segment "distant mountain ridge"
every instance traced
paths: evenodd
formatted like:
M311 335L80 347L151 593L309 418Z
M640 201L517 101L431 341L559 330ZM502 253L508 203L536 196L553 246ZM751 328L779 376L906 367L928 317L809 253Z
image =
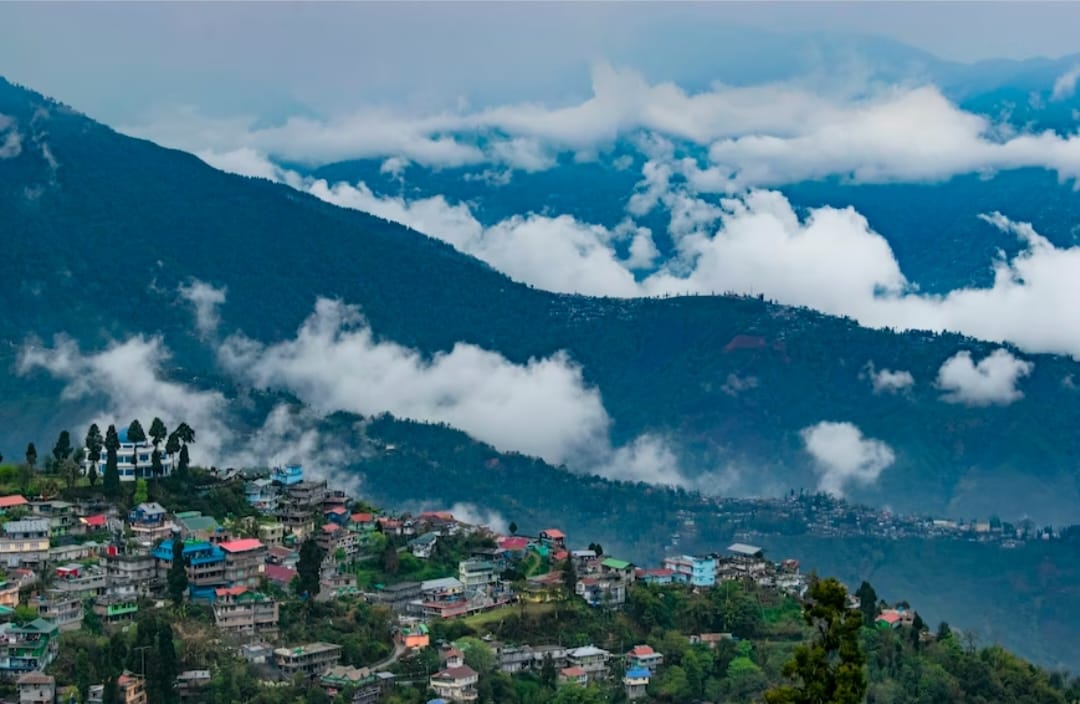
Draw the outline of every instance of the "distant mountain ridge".
M1021 383L1024 398L1006 407L971 408L942 402L933 382L941 363L963 349L980 359L998 346L959 337L865 329L847 320L740 296L620 300L549 294L521 285L440 242L362 213L336 208L287 187L217 172L188 154L125 137L31 91L4 82L0 84L0 113L13 119L23 138L19 155L0 160L0 226L5 232L7 280L0 309L0 361L9 372L27 338L69 334L88 350L134 334L161 334L172 352L169 372L180 381L205 380L215 374L216 360L192 329L191 309L177 302L176 287L195 278L229 288L221 325L267 343L293 337L319 295L359 305L376 334L431 356L464 340L521 364L565 350L603 396L616 445L650 432L670 439L688 475L729 468L728 481L716 490L734 493L777 492L816 485L818 478L799 431L822 421L847 421L894 449L896 460L874 485L852 489L853 498L905 510L966 515L1032 516L1041 521L1080 522L1080 474L1077 470L1077 406L1062 383L1080 372L1080 365L1063 357L1029 356L1035 372ZM87 408L56 402L59 384L42 374L21 377L8 373L0 382L0 445L10 457L30 438L46 439ZM917 384L907 395L875 394L865 372L868 364L912 372ZM740 334L768 342L752 349L724 349ZM754 379L752 386L728 385L731 379Z

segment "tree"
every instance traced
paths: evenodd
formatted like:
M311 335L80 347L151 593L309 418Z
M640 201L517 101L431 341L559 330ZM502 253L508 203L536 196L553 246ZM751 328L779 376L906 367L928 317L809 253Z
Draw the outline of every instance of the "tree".
M98 478L97 464L95 463L90 465L87 471L87 477L91 488L95 487L97 482Z
M187 472L190 462L188 448L186 444L185 444L180 447L178 462L176 468L177 475L182 479L187 476Z
M803 610L804 621L816 631L811 643L798 646L792 658L784 665L783 673L786 677L797 680L796 684L779 686L766 692L765 699L768 704L858 704L862 702L867 690L867 681L864 669L865 658L861 650L858 634L864 620L861 612L847 609L847 591L837 580L831 578L812 582Z
M93 463L99 463L101 456L101 452L103 448L103 439L98 425L95 423L89 427L85 440L85 445L87 453L87 458Z
M164 472L161 457L161 452L156 448L152 450L151 459L151 472L154 477L160 477Z
M297 594L312 599L320 593L320 575L322 562L325 557L325 552L318 544L313 537L309 537L301 546L297 566L297 575L295 586Z
M864 624L868 626L873 626L876 618L878 597L876 592L872 586L864 579L855 594L860 602L860 610L863 615Z
M601 556L604 554L602 545L598 543L590 543L587 549L594 551L597 556Z
M138 419L134 419L128 427L127 434L127 441L135 445L132 457L134 477L138 478L140 476L138 462L139 458L138 453L138 444L146 442L146 435Z
M189 426L185 422L181 422L173 433L179 446L178 450L179 454L179 460L176 467L176 472L179 477L184 478L190 465L189 451L187 445L195 443L195 431ZM172 445L176 448L176 442Z
M183 553L184 543L180 538L174 538L172 546L173 558L167 573L167 586L170 597L174 604L178 606L182 603L188 587L188 578Z
M88 700L89 689L92 683L93 675L86 649L79 649L76 656L75 667L75 682L79 695L79 700L84 702Z
M578 579L575 568L571 559L566 559L562 572L563 584L567 594L567 599L571 598L576 594L576 590Z
M941 621L938 627L936 636L936 640L941 641L950 638L952 634L951 628L947 622Z
M110 424L106 432L104 443L104 447L106 451L106 467L103 481L103 485L106 493L111 496L115 496L119 493L120 481L118 467L118 452L120 445L118 434L114 425Z
M155 678L159 696L149 700L172 704L180 699L175 688L175 681L179 671L178 661L174 643L172 626L168 623L160 623L156 635L157 644L155 664L157 670Z
M81 449L76 452L74 457L65 457L58 463L57 470L64 479L68 489L71 490L75 488L81 475L81 465L83 452Z
M165 425L161 419L156 416L151 423L148 433L151 440L155 448L167 437L168 433Z
M511 522L508 527L509 532L512 536L516 536L518 530L518 526L515 522Z
M34 470L38 457L36 448L33 442L30 442L27 447L25 457L26 463L32 471Z
M148 487L145 479L140 478L136 480L135 487L132 499L134 504L140 504L145 502L149 499L148 492Z
M57 464L70 457L73 451L70 435L67 430L62 430L59 434L57 441L52 451L53 458Z

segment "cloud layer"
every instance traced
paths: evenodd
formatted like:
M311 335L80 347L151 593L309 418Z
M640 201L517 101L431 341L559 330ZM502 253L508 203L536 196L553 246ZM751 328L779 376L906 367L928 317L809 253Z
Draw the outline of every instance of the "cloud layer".
M852 423L823 421L803 429L800 433L807 451L813 459L815 468L819 476L818 490L838 496L843 496L848 486L852 484L866 486L876 482L881 473L895 462L895 453L887 444L879 440L864 437L860 429Z
M969 351L961 351L944 362L939 370L936 385L945 392L942 397L944 401L972 406L1008 405L1023 398L1023 392L1017 388L1018 382L1033 372L1034 364L1014 357L1008 350L999 349L976 363Z

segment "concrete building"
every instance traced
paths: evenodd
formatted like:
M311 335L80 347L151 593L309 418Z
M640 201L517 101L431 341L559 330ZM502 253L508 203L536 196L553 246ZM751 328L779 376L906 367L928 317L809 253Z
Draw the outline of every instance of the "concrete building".
M4 523L0 535L0 562L9 567L34 566L47 560L50 547L50 528L48 519L24 519Z
M290 679L298 674L308 678L314 678L320 675L329 667L338 663L342 650L341 646L327 643L316 642L290 648L279 648L274 651L275 662L283 674Z
M40 672L30 672L18 678L17 685L19 696L19 704L53 704L56 700L56 689L55 678Z
M93 606L93 610L104 623L116 623L131 622L136 618L138 611L138 599L134 596L116 596L96 599Z
M137 443L130 442L127 437L127 428L117 430L120 446L117 453L117 465L120 482L132 482L139 478L153 478L152 467L152 458L153 446L148 440ZM169 476L174 468L174 458L161 451L160 457L163 476ZM107 466L107 453L103 449L97 468L98 477L104 477ZM92 463L88 459L83 462L83 474L87 473Z
M22 626L10 623L0 625L0 676L10 680L32 671L43 671L56 657L58 628L54 623L38 618Z
M711 557L697 557L686 555L664 558L664 568L672 571L672 581L698 587L711 587L716 585L717 560Z
M220 543L218 547L224 552L225 560L224 578L227 583L235 585L257 586L265 571L267 552L268 548L257 539L247 538Z
M608 677L608 662L611 654L607 651L591 645L568 650L567 661L571 667L580 667L586 674L589 682L605 681Z
M84 600L80 597L50 589L44 596L39 596L33 599L31 604L37 608L40 617L56 625L60 631L73 631L81 628L85 613Z
M214 588L225 585L225 552L217 545L202 541L185 543L181 554L185 562L189 583L193 596L209 596ZM164 581L167 577L168 571L173 559L173 541L166 539L153 550L158 578Z
M496 572L496 566L491 561L476 559L469 559L460 562L458 579L464 586L466 591L472 591L477 589L488 590L499 581Z
M652 675L648 669L637 667L632 667L625 672L623 680L624 687L627 699L631 701L643 698L647 695L647 689Z
M431 689L435 691L437 696L455 702L469 702L476 701L478 697L477 687L478 679L478 673L464 663L463 653L455 649L451 649L444 654L445 660L445 668L431 676L429 684Z
M275 600L266 595L243 586L216 589L213 609L216 625L225 632L244 634L257 634L273 637L277 634L279 615L279 606Z

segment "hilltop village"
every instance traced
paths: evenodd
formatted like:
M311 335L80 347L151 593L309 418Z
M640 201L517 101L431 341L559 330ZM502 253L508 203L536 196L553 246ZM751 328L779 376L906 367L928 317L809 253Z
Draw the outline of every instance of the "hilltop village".
M381 510L294 465L245 471L190 467L187 449L195 433L184 425L169 436L156 418L148 437L135 423L125 431L90 429L86 450L75 450L64 433L40 472L32 445L24 465L0 468L0 486L17 488L0 498L0 695L23 704L54 702L153 704L160 702L458 702L749 701L766 688L766 668L778 674L781 656L807 635L800 604L812 581L794 559L772 560L753 544L737 542L711 554L671 554L658 564L636 565L554 525L524 532L512 523L501 531L460 521L449 511L398 513ZM863 613L867 627L921 643L950 637L946 624L932 634L909 604L885 604L865 582L846 605Z

